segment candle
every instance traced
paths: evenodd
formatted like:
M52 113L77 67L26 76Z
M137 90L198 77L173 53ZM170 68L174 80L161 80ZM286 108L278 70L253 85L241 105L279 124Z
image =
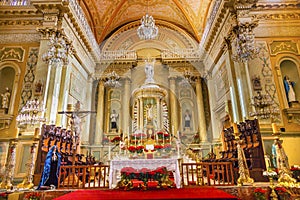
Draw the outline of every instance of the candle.
M272 127L273 133L278 133L277 124L276 123L272 123Z
M235 133L239 133L239 132L238 128L237 123L233 123L233 132Z
M108 159L111 160L111 146L109 144L108 155Z

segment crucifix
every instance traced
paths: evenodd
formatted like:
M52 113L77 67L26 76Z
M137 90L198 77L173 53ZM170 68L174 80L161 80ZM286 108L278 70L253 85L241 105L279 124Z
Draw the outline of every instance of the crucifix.
M60 114L65 114L69 120L69 125L71 130L72 138L72 161L72 165L75 165L75 157L78 150L77 146L78 146L80 142L81 128L81 118L83 118L87 116L87 115L91 113L95 113L95 111L80 111L80 101L77 101L76 105L75 103L75 108L74 110L66 111L61 111L57 113Z
M60 114L65 114L69 120L69 125L71 130L72 138L72 166L75 166L75 162L76 154L78 150L78 146L80 142L81 128L81 118L83 118L87 116L88 114L93 113L97 113L94 111L80 111L80 101L77 101L76 105L75 103L75 108L74 110L66 111L61 111L57 113ZM75 176L72 175L68 177L63 181L72 183L72 181L66 181L69 179ZM70 173L74 174L75 172L75 168L72 168L72 172Z

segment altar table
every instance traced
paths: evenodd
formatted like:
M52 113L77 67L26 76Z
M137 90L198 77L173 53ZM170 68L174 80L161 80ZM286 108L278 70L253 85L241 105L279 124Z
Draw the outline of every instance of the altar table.
M180 159L175 158L172 158L168 159L137 159L117 160L111 160L110 162L109 183L109 188L111 189L115 187L116 185L117 178L116 177L117 171L120 172L122 168L127 167L131 167L137 170L139 170L143 168L147 168L151 170L155 170L157 168L162 166L166 167L168 171L172 171L174 175L174 180L177 188L181 188L181 182L179 162Z

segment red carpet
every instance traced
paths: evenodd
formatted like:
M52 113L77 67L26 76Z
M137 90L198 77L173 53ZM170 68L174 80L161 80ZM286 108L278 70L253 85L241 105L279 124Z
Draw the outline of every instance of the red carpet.
M175 188L163 190L162 189L156 190L146 190L148 191L136 190L127 191L121 190L80 190L72 192L54 199L57 200L82 200L84 199L95 200L99 199L104 200L115 200L119 199L126 200L165 200L169 199L192 200L233 200L237 200L237 197L231 195L221 190L215 188L209 187L203 187L199 188L187 188L175 189Z

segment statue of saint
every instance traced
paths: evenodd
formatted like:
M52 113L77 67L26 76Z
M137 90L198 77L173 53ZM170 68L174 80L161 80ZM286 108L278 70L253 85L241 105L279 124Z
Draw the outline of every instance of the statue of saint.
M298 101L296 99L295 91L294 90L295 82L291 81L288 76L285 76L284 79L284 85L286 93L287 99L289 103L292 102Z
M112 129L117 129L117 122L119 115L120 114L116 113L116 110L112 110L112 113L110 114L111 128Z
M187 108L184 116L184 128L186 129L187 128L191 128L191 115L188 109Z
M153 117L153 105L151 104L147 104L146 107L146 113L147 121L150 122L152 121Z
M2 108L5 109L5 113L9 112L8 111L10 101L10 97L11 95L9 91L9 87L8 89L7 87L5 93L1 94L2 98Z
M145 61L146 63L145 68L146 78L145 83L153 83L155 82L153 78L154 76L154 68L153 64L154 66L154 61L150 62L151 61Z

